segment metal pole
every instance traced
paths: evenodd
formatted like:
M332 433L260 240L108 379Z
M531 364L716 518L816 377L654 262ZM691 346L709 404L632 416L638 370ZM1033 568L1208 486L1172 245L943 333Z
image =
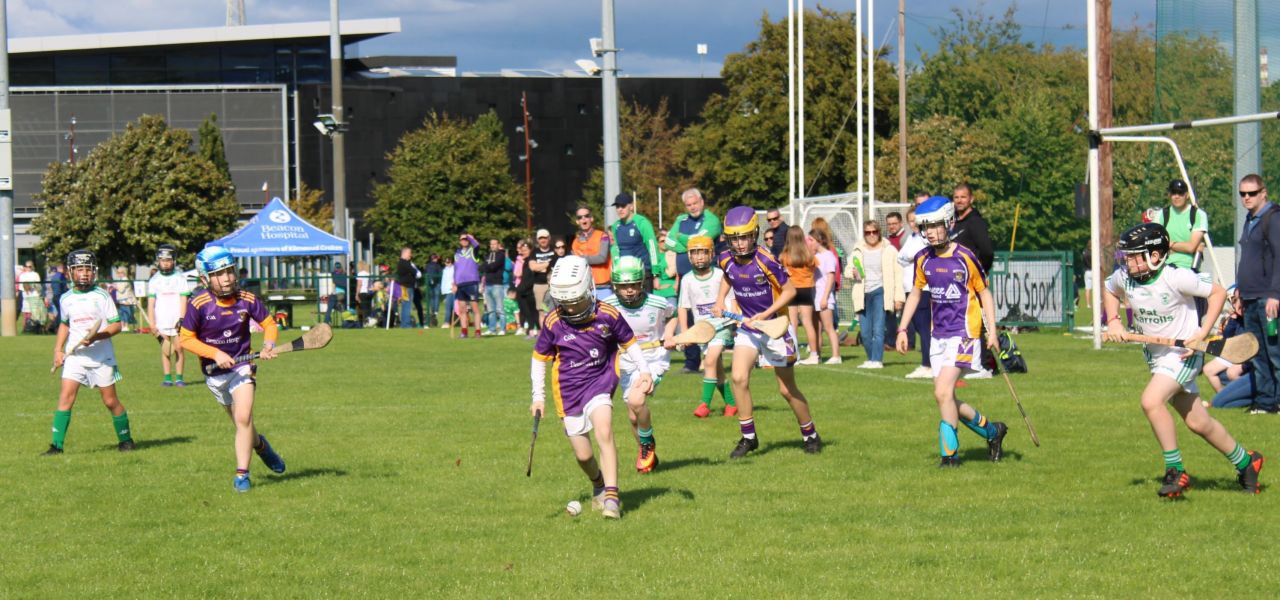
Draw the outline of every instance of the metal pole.
M798 144L797 148L798 180L798 198L802 199L807 195L806 164L806 148L805 125L806 118L805 101L805 42L804 35L805 15L804 0L797 0L798 4L796 28L797 26L797 81L796 86L798 101Z
M294 180L295 198L300 197L302 181L301 174L301 156L300 152L301 116L299 108L299 101L298 92L294 91L292 95L293 113L294 117L293 130L294 138L293 142L294 160Z
M10 178L8 184L1 187L8 189L0 189L0 336L11 337L17 335L16 320L18 315L15 294L15 279L14 266L16 262L16 254L13 215L12 166L12 153L4 152L4 163L0 165L0 173ZM7 0L0 0L0 112L5 126L4 137L0 142L7 145L11 143L8 130L11 120L9 113L9 71L7 41Z
M899 0L898 5L898 85L899 115L899 173L900 203L906 204L908 200L907 151L907 126L906 93L905 56L905 0Z
M663 228L663 191L661 187L657 187L658 211L658 221L659 228Z
M787 206L790 207L796 197L796 129L795 106L796 99L795 66L795 0L788 0L788 73L787 77L788 87L788 138L787 142L788 160L788 181ZM795 221L789 215L788 220Z
M868 162L867 160L869 211L868 218L874 218L875 192L875 153L874 120L875 66L877 54L877 48L874 36L874 0L867 0L867 28L869 35L868 59L867 102L867 144Z
M1234 110L1236 114L1252 113L1259 110L1259 89L1260 71L1258 43L1259 39L1258 0L1235 0L1234 15ZM1234 140L1235 160L1233 185L1248 174L1261 174L1261 125L1253 121L1236 124ZM1247 212L1241 203L1236 203L1235 234L1237 240L1242 235Z
M531 167L531 133L529 127L529 114L527 104L527 94L522 91L521 101L521 105L523 117L525 172L526 202L526 229L533 232L532 217L532 190Z
M1099 118L1098 112L1099 91L1097 55L1098 47L1098 20L1096 0L1083 0L1087 6L1087 62L1089 125L1090 129L1088 159L1090 210L1090 246L1092 258L1090 276L1093 280L1092 299L1093 308L1092 317L1093 345L1094 349L1101 349L1102 304L1101 289L1102 285L1101 265L1108 260L1102 254L1100 225L1099 150L1101 135L1097 133Z
M856 58L856 93L855 106L863 102L863 25L862 21L863 13L863 0L857 0L855 11L856 30L855 34ZM856 122L857 140L857 182L858 202L859 207L865 199L864 164L865 155L864 150L863 107L858 105Z
M348 239L345 217L347 207L346 196L345 151L344 130L346 125L344 116L342 46L340 34L339 9L339 0L330 0L330 50L332 113L336 125L332 135L333 167L334 235L344 239Z
M1097 134L1107 136L1140 134L1223 125L1234 125L1280 119L1280 112L1264 112L1224 117L1192 120L1135 126L1115 127L1099 129Z
M621 192L619 137L618 126L617 47L615 37L614 0L602 0L602 36L604 65L603 69L602 86L604 145L604 160L603 167L605 188L604 209L606 228L618 220L616 209L609 202Z

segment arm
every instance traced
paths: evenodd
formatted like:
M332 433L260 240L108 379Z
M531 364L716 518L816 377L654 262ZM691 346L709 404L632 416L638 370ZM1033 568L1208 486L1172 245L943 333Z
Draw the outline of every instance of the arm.
M606 234L602 233L599 245L595 254L591 255L585 256L589 265L597 265L604 264L609 260L611 248L610 237Z
M530 408L531 414L543 411L545 407L546 365L548 364L535 355L531 360L530 372L532 388L532 399Z
M620 248L615 244L610 244L609 251L612 261L617 262L620 257ZM621 221L617 221L609 227L608 232L610 239L619 239L617 231ZM636 219L643 218L636 215Z
M64 347L69 333L69 328L66 321L61 321L58 328L55 341L55 345L53 355L53 365L55 368L61 366L65 359ZM61 314L61 308L59 310Z
M675 278L678 274L677 260L675 252L669 251L664 253L664 258L666 266L666 275L670 278Z
M984 288L979 294L981 309L984 314L984 322L992 325L987 328L987 338L986 342L988 347L998 352L999 348L998 334L996 330L997 324L995 313L994 299L989 288Z
M722 317L725 309L725 300L731 289L727 277L721 280L721 285L717 295L717 299L712 311L713 316L718 317Z
M909 324L918 306L923 289L913 286L911 293L907 296L899 323L899 327L896 334L896 339L895 348L901 354L906 354L909 343L907 337L907 328L904 324ZM921 336L928 335L928 332L921 332Z
M654 277L660 275L661 269L656 235L651 222L645 217L641 215L635 215L636 223L647 251L650 259L649 264L651 265Z
M678 254L687 252L686 244L689 236L681 232L680 229L684 221L688 219L688 214L686 213L678 216L668 231L668 241L667 246L669 250Z
M1191 232L1190 240L1185 242L1171 242L1170 247L1172 251L1190 254L1198 252L1203 242L1205 232L1196 230Z
M1212 286L1212 290L1208 298L1208 305L1200 327L1190 340L1202 340L1207 338L1221 313L1228 292L1220 285L1215 282Z
M796 294L796 290L794 285L789 279L783 286L782 291L772 304L763 311L754 316L746 315L747 319L743 323L749 323L750 321L767 319L772 316L779 310L787 307Z
M1116 342L1123 341L1124 329L1119 315L1120 307L1120 300L1111 290L1107 288L1104 281L1104 287L1102 292L1104 311L1109 317L1104 326L1107 330L1103 337L1107 341Z

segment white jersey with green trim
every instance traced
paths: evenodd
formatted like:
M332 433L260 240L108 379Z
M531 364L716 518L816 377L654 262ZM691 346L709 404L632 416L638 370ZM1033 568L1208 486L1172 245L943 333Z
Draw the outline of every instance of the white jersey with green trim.
M165 329L173 328L181 318L181 306L187 302L190 291L186 277L181 270L175 268L169 275L158 272L152 276L147 285L147 295L154 302L155 320L154 327Z
M724 276L724 272L719 268L713 266L708 274L704 277L700 277L692 271L681 279L678 307L691 311L694 316L695 322L714 320L711 311L717 300ZM737 310L733 302L734 298L732 288L726 296L725 308L731 310Z
M115 303L106 291L95 286L91 290L83 292L73 289L63 294L59 300L59 311L61 322L67 326L69 331L63 350L69 354L75 349L74 345L82 341L90 325L98 319L102 320L102 328L120 321ZM90 345L79 350L75 355L97 364L114 365L115 361L113 345L110 339L96 341Z
M635 341L640 344L647 361L655 361L668 362L667 351L662 345L662 337L667 323L672 316L672 310L665 299L648 293L644 301L638 308L629 308L623 305L616 294L608 297L603 301L618 309L635 335ZM635 370L635 366L625 354L619 352L619 363L622 370L627 371Z
M1194 303L1194 297L1208 297L1213 289L1211 275L1169 265L1165 265L1155 277L1145 283L1137 283L1121 270L1114 271L1104 282L1108 291L1128 304L1133 310L1134 318L1143 334L1184 340L1201 328Z

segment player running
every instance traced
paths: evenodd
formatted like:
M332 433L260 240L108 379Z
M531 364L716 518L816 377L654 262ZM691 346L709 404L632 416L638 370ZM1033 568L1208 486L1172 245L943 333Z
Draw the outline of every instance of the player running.
M158 247L156 254L156 265L159 271L147 282L148 316L154 334L160 342L162 367L164 374L162 386L186 387L183 377L186 356L177 341L178 327L186 312L190 293L186 276L176 268L176 250L173 245L163 244Z
M236 426L235 440L236 472L232 485L237 492L248 492L251 487L249 470L251 448L269 469L276 473L283 473L286 468L285 462L273 449L265 437L258 433L253 423L253 405L255 397L255 365L248 363L235 364L233 357L247 354L251 347L250 320L257 322L265 332L260 358L266 360L274 359L277 328L265 305L254 294L239 290L235 260L229 251L220 246L208 246L197 254L195 262L205 289L189 299L189 306L184 315L179 334L182 347L200 357L202 370L214 367L207 372L206 385Z
M653 384L647 393L637 385L638 366L626 355L621 356L618 362L620 370L620 384L628 409L628 416L639 447L636 468L637 472L649 473L659 465L652 425L651 412L645 398L652 396L670 364L663 340L672 337L675 327L670 306L665 299L648 294L643 290L648 269L638 257L622 256L614 262L611 277L614 293L603 301L617 309L629 326L646 359Z
M695 322L708 321L717 329L716 336L702 347L703 365L702 397L693 414L699 418L706 418L711 414L710 405L717 389L725 401L724 416L736 416L738 412L731 385L726 380L721 356L724 350L733 348L734 328L731 320L712 316L712 309L716 303L723 280L723 271L714 265L714 244L710 237L694 236L686 243L692 270L681 282L679 297L677 322L681 325L681 332L685 331L689 313L693 312ZM731 309L737 310L731 295L726 300ZM674 349L676 344L669 342L668 349Z
M556 262L549 277L550 293L558 306L547 315L534 346L531 368L532 392L531 414L543 411L545 404L546 363L552 362L552 389L553 399L579 466L593 484L591 508L602 511L605 518L620 518L622 509L617 486L617 455L612 432L612 395L619 381L614 365L619 349L624 351L636 373L632 386L646 394L652 392L653 380L648 362L630 327L617 309L608 304L597 303L591 270L585 258L566 255ZM596 461L588 434L594 430L601 460Z
M954 207L949 199L935 195L916 208L916 221L929 246L918 253L914 260L914 283L898 323L908 324L920 303L925 287L931 291L928 300L931 313L930 360L934 382L934 396L940 410L939 443L942 467L960 466L958 434L958 426L961 421L972 431L986 440L990 461L997 462L1003 458L1003 441L1008 429L1004 423L989 420L974 408L956 397L956 383L965 372L975 372L983 320L981 311L985 312L988 322L995 323L994 302L983 271L973 251L953 241L949 233L954 224ZM896 350L904 355L908 348L907 329L904 325L897 330ZM997 334L988 328L986 342L989 347L998 349Z
M1124 329L1118 316L1121 299L1126 300L1134 312L1134 319L1142 334L1194 341L1205 340L1220 313L1226 296L1226 290L1211 280L1210 275L1164 263L1170 251L1170 240L1166 229L1158 223L1144 223L1124 231L1116 245L1124 257L1124 269L1112 273L1105 281L1104 304L1109 316L1106 338L1110 341L1124 341ZM1203 364L1203 354L1192 350L1157 344L1145 344L1144 351L1152 376L1141 396L1141 404L1162 451L1166 470L1158 496L1172 498L1181 497L1190 484L1177 443L1175 425L1165 405L1170 403L1181 416L1187 427L1225 455L1236 469L1240 488L1253 495L1260 491L1258 478L1265 459L1258 451L1246 451L1201 404L1195 379ZM1208 298L1208 306L1202 322L1197 321L1195 298Z
M719 264L725 275L712 314L717 317L722 317L731 291L745 318L735 334L731 376L733 392L737 402L741 438L729 457L740 458L757 449L759 445L755 429L752 398L749 387L750 375L759 356L772 367L781 393L791 407L799 424L805 453L820 453L823 445L811 418L808 401L796 385L793 366L796 361L795 343L789 332L774 340L752 326L755 321L769 318L786 307L795 295L795 287L789 282L785 270L767 250L758 247L758 216L751 207L739 206L729 210L724 220L724 233L731 248L720 255Z
M112 423L118 439L118 451L125 452L135 449L126 409L119 400L114 384L121 379L110 338L120 332L122 327L115 303L105 291L95 285L97 268L95 255L90 250L80 249L69 253L66 263L70 273L73 287L58 299L59 324L53 356L53 367L62 367L60 394L53 419L51 444L43 456L62 455L72 411L80 386L97 388L104 404L112 415ZM90 338L85 336L96 322L102 325Z

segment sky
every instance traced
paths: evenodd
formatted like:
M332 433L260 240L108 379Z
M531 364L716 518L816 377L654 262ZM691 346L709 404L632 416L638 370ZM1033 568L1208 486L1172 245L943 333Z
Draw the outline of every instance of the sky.
M601 36L601 2L594 0L345 0L340 11L343 19L400 17L403 32L360 43L353 53L360 56L393 55L456 55L459 71L494 71L505 68L576 70L575 59L591 58L588 39ZM621 75L697 76L717 74L726 54L737 52L758 35L760 19L767 12L774 21L786 15L787 0L614 0ZM226 0L7 0L9 36L27 37L224 26ZM1086 3L1093 0L1020 0L1015 16L1027 41L1083 48ZM931 30L949 24L953 9L980 9L987 15L1001 15L1012 2L1008 0L906 0L907 60L917 60L921 48L930 52L936 45ZM328 20L328 0L245 0L248 25ZM1156 0L1113 0L1113 21L1116 28L1154 23ZM875 41L896 50L897 0L875 0ZM838 10L853 11L854 0L830 1L821 5ZM708 55L699 58L695 46L708 44Z

